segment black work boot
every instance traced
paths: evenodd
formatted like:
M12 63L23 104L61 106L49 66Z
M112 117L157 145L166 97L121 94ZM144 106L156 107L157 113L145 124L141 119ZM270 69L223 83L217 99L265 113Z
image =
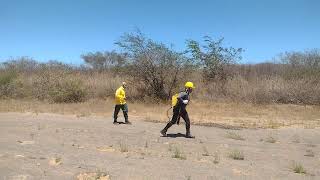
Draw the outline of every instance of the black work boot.
M128 116L127 112L122 112L124 113L125 123L126 124L131 125L132 123L128 120Z
M131 125L132 123L128 120L128 116L125 116L125 124Z
M160 131L160 133L164 138L166 136L166 132L168 132L164 129Z
M132 124L128 119L126 116L125 120L125 124L131 125Z
M132 123L131 122L127 120L126 122L125 120L125 124L131 125Z
M166 133L169 128L173 125L171 122L169 122L164 129L160 131L160 132L162 136L166 136Z
M186 134L186 138L195 138L195 136L192 136L189 129L188 131L187 129Z

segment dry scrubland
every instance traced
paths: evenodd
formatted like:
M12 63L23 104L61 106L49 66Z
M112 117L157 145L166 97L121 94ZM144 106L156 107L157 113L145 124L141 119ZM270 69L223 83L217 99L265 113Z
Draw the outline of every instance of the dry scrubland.
M53 103L71 103L84 102L94 99L112 99L114 92L122 81L127 81L129 85L127 92L129 102L149 103L158 104L168 101L172 95L182 89L185 81L193 81L197 87L192 96L195 101L207 104L219 102L228 103L275 104L320 105L320 49L315 49L303 52L287 52L274 59L274 63L265 63L253 65L243 65L236 63L241 60L242 48L225 47L222 39L215 40L210 37L205 36L202 42L187 39L185 52L178 52L164 44L148 38L139 31L138 32L123 34L116 43L120 51L91 52L80 56L85 63L78 66L67 65L56 61L50 61L46 63L40 63L28 57L12 59L0 64L0 99L30 99Z
M200 72L192 72L188 78L196 84L196 88L193 94L188 110L193 124L217 126L228 126L257 128L275 128L289 126L315 127L319 126L320 109L319 104L320 93L318 77L313 77L298 79L287 79L278 75L260 76L256 72L264 72L258 68L266 69L279 68L280 65L265 64L253 66L238 66L238 73L223 84L219 81L207 82L203 81ZM22 112L45 113L73 114L79 116L102 116L108 118L112 117L114 92L122 81L127 81L129 85L127 92L129 108L130 117L138 116L147 121L164 122L168 121L167 110L170 106L170 102L164 99L158 99L149 94L143 83L136 83L134 78L126 75L120 76L119 72L99 72L90 70L68 69L60 64L47 64L46 67L23 71L3 69L0 73L0 84L1 91L0 112ZM182 81L176 85L173 92L177 92L179 88L184 86ZM245 72L250 73L247 78ZM270 69L265 72L272 72Z
M259 65L251 67L242 67L253 74L247 78L239 73L222 85L221 82L203 82L198 72L191 73L190 78L196 85L188 110L193 124L217 126L228 126L257 128L275 128L289 126L315 127L319 126L320 109L319 105L320 89L317 77L311 77L307 79L289 80L279 76L253 76L254 72L261 66L272 67L276 65ZM112 116L114 91L124 79L129 85L127 92L129 108L130 117L138 116L147 121L164 122L168 121L167 110L170 106L170 102L164 99L158 99L148 94L148 90L144 89L143 83L134 84L134 78L124 75L120 77L117 73L85 70L64 69L60 66L53 68L39 68L30 72L2 70L0 80L1 97L0 112L22 112L45 113L73 114L79 116L101 116L110 118ZM183 87L183 81L175 86L173 92L177 92L179 87Z
M168 93L160 98L156 97L157 90L147 88L146 82L137 80L134 76L128 75L120 71L116 72L109 71L101 72L85 69L68 69L68 65L47 64L46 67L38 67L30 70L0 69L0 99L29 99L43 101L53 103L63 103L84 102L91 99L113 99L114 93L122 81L127 81L129 86L127 90L128 100L132 102L148 103L151 102L156 104L166 102L172 94L183 89L184 82L188 80L195 83L196 89L192 95L192 99L206 103L211 102L222 102L261 104L286 104L309 105L320 105L320 82L318 74L306 75L304 71L302 72L284 68L283 65L270 64L248 65L234 65L234 75L226 80L206 81L202 79L201 71L190 72L188 76L182 78L169 88L165 81L163 89ZM289 77L290 73L303 74Z
M73 66L54 61L43 63L24 57L10 60L0 64L0 173L4 179L124 179L283 179L319 179L320 173L319 148L320 106L320 50L285 53L276 62L251 65L243 65L235 63L240 59L242 50L231 47L223 47L222 40L216 41L206 36L202 44L192 40L187 40L187 50L183 53L176 52L165 45L144 37L141 33L123 35L118 43L122 51L96 52L82 55L85 65ZM196 86L191 98L188 110L193 125L190 129L197 139L188 139L183 136L185 129L184 125L174 126L169 130L169 137L159 137L159 131L168 120L167 111L170 106L169 100L172 94L181 90L185 81L192 81ZM127 94L129 107L129 117L134 124L131 126L120 125L116 128L112 123L113 103L114 93L123 80L128 84Z

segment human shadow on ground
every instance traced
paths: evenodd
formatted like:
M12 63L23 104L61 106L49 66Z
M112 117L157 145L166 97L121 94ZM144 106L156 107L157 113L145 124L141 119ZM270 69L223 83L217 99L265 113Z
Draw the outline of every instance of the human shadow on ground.
M222 129L238 130L244 129L242 128L244 127L233 125L222 124L216 123L193 123L193 125L205 126L210 127L214 127Z
M179 137L186 137L186 135L181 133L170 133L172 134L168 134L165 136L164 137L176 138Z
M114 125L130 125L132 124L128 124L124 122L116 122L118 123L114 123Z

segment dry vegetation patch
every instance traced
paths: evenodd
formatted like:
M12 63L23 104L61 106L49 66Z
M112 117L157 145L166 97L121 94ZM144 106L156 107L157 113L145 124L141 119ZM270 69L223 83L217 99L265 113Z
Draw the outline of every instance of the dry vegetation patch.
M213 162L214 164L218 164L219 163L221 158L220 159L220 155L218 151L215 152L213 158L214 156Z
M125 153L129 151L128 144L126 140L123 140L119 141L119 144L120 152Z
M307 172L302 164L295 162L294 161L292 168L293 172L300 174L306 174Z
M243 152L237 149L232 150L229 154L229 157L235 160L244 160L244 156Z
M311 149L307 149L309 150L306 150L306 154L304 156L310 157L314 157L315 155L315 154Z
M88 172L86 173L81 173L78 175L77 176L77 180L108 180L112 179L109 177L111 176L106 173L100 172Z
M244 141L246 139L242 137L242 136L235 132L229 131L228 133L227 131L226 137L231 139Z
M97 150L103 152L114 152L117 150L115 149L111 146L106 146L108 147L97 147Z
M49 160L49 165L53 166L57 166L62 164L62 158L58 157L54 157Z
M277 141L278 140L274 137L270 135L271 136L268 136L265 140L265 142L272 143L276 143Z
M202 156L210 156L210 154L207 148L206 148L204 145L203 150Z
M296 134L292 137L292 142L295 143L300 143L300 141L301 141L299 136Z
M176 158L182 160L186 160L187 158L185 154L183 153L182 149L176 146L175 146L173 150L173 153L172 158Z

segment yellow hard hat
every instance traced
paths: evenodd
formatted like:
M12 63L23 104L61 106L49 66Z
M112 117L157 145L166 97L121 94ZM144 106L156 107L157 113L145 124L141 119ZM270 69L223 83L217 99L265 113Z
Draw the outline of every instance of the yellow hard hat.
M186 82L185 84L185 88L190 88L194 89L195 87L193 83L191 82Z

